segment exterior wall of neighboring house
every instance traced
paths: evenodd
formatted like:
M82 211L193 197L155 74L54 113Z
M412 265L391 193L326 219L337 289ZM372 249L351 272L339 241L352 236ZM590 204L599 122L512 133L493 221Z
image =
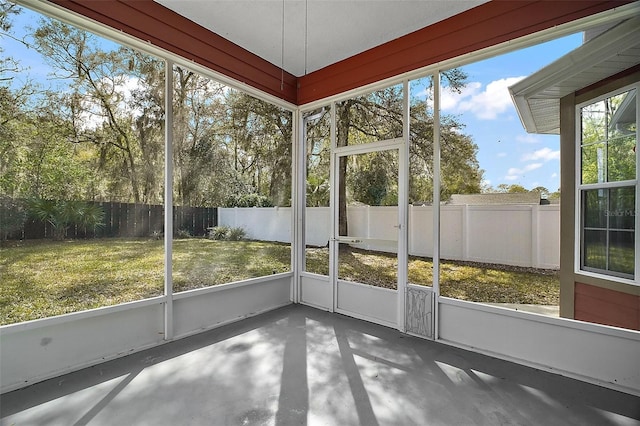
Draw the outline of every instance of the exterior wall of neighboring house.
M576 215L575 203L565 202L561 205L560 300L560 315L563 317L614 326L640 330L640 286L633 285L577 273L575 269L575 243L581 237L576 234L576 223L579 219ZM640 81L640 66L631 69L565 97L561 99L561 184L563 200L575 200L576 175L575 171L581 162L576 153L576 130L575 109L578 105L630 84Z

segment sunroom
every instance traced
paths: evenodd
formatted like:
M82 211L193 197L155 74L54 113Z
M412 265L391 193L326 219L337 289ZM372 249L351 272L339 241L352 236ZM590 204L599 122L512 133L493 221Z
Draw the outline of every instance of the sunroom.
M639 161L637 143L640 3L620 1L317 2L317 1L4 1L3 41L13 39L24 50L8 63L10 44L3 45L3 74L7 75L1 170L3 318L0 326L0 388L4 405L2 422L90 423L178 421L159 407L149 418L113 417L116 411L132 413L113 404L126 396L184 380L173 392L206 389L204 377L234 377L245 390L211 381L212 397L225 401L185 422L194 424L428 424L421 403L408 395L425 391L440 406L436 388L428 389L430 377L440 374L449 384L463 385L471 379L502 396L511 388L526 417L507 417L506 423L526 419L527 414L550 408L549 417L539 417L556 423L565 414L572 422L632 422L640 418ZM482 194L488 200L491 169L484 170L483 152L492 152L506 166L506 143L529 165L510 164L505 182L559 160L562 202L455 202L457 194ZM505 131L511 120L526 131L560 134L557 151L543 147L525 152L526 142ZM603 126L614 136L580 143L594 101L612 110ZM574 389L597 407L588 416L577 403L565 413L569 390L555 403L552 387ZM460 418L433 415L436 423L496 422L502 417L463 411ZM464 113L499 119L484 126L493 146L463 129L476 125ZM452 350L429 364L436 370L418 371L421 349L432 354ZM498 102L509 90L522 121L500 114L508 107ZM500 388L501 375L522 367L518 374L534 378ZM330 395L332 389L349 389L355 402L343 407ZM468 355L474 362L507 362L510 367L470 367L457 359ZM492 73L483 92L472 80L479 71ZM281 390L275 398L253 392L270 384ZM92 387L83 388L76 375L91 370ZM150 369L122 370L126 359ZM503 74L505 64L521 61L525 66ZM26 299L26 291L47 293L42 298ZM523 296L521 287L534 287L534 296ZM488 401L474 395L473 407ZM66 403L74 414L62 416ZM397 404L384 399L392 392Z

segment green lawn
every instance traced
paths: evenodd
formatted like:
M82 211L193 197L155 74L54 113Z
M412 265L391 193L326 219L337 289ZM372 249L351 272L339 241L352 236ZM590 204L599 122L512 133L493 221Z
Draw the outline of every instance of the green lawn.
M440 261L440 295L476 302L537 304L544 305L559 305L559 271L458 261ZM396 270L397 264L395 255L363 250L349 249L340 252L339 269L339 277L351 281L361 282L382 287L396 289ZM432 286L433 266L431 258L409 256L408 277L410 283ZM328 275L328 250L324 248L306 248L307 271Z
M0 249L0 324L8 324L147 298L160 295L163 291L163 241L144 239L97 239L89 240L47 241L41 240L6 243ZM174 241L173 270L174 292L181 291L282 272L290 270L290 248L285 244L250 241L218 241L194 238ZM549 304L557 304L559 299L558 271L544 271L453 262L444 262L441 266L441 291L443 295L472 301ZM341 278L389 288L395 288L395 256L349 248L340 253ZM432 265L430 259L411 257L409 268L409 278L412 283L430 285ZM307 249L307 270L319 273L328 272L328 251L324 249Z

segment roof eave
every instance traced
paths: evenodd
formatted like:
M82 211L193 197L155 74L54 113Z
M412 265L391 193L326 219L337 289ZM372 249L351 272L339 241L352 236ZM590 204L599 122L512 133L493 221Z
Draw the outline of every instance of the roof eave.
M526 131L530 133L559 134L559 114L551 119L540 120L541 111L547 111L551 109L559 109L560 98L580 89L624 70L615 68L631 66L620 61L621 53L628 50L634 46L640 46L640 16L634 16L555 61L539 71L509 87L509 91L521 121ZM596 66L611 61L616 66L606 67L610 70L608 75L592 73L588 76L594 81L585 82L585 72L590 72ZM554 87L553 95L544 92ZM636 54L634 61L640 62L640 56ZM532 103L537 104L533 108Z

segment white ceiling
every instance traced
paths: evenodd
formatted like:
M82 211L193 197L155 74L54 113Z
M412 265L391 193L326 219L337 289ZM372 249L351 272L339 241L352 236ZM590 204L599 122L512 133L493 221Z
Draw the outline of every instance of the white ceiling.
M488 0L234 0L154 0L159 3L270 62L298 77L309 73L467 10L486 2ZM284 11L284 45L283 40L283 7Z

